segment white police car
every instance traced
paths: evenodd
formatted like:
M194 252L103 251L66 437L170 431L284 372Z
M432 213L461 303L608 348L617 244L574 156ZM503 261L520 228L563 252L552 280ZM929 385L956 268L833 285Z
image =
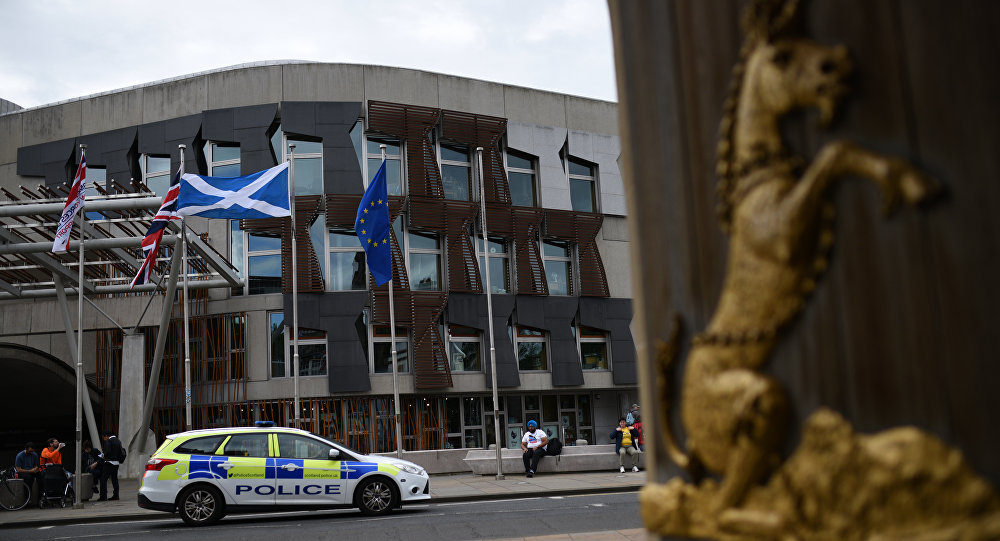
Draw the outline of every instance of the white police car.
M400 459L360 454L302 430L276 427L271 423L258 423L257 427L197 430L170 435L148 461L139 490L138 505L143 508L168 512L178 512L188 525L203 525L215 522L227 513L259 510L354 507L369 515L385 514L405 502L430 499L427 472L418 465Z

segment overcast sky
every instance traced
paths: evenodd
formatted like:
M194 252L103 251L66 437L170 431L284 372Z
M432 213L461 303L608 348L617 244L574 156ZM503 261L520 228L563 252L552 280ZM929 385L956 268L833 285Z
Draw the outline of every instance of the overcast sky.
M41 0L0 0L0 18L5 44L0 52L0 98L30 107L237 64L270 60L299 60L369 64L412 68L614 101L616 95L609 15L606 0L419 0L233 1Z

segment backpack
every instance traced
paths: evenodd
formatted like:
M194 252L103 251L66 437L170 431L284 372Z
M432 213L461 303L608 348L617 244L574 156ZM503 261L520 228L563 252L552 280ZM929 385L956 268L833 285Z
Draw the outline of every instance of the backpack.
M626 416L626 422L628 426L632 426L634 423L634 418L632 412L630 411Z
M551 438L549 442L546 447L546 454L554 456L560 454L563 446L563 443L557 438Z

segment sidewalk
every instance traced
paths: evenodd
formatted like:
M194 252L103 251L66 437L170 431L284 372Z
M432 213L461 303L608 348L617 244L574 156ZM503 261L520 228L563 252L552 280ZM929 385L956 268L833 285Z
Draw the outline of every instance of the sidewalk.
M528 497L569 495L610 492L636 492L646 482L646 472L621 474L613 470L609 472L542 473L528 480L523 473L508 474L504 480L497 480L495 475L456 474L448 475L432 475L430 479L431 502L447 502ZM138 479L122 479L120 485L120 501L97 502L96 497L84 503L84 509L64 508L45 508L29 507L13 512L0 510L0 528L10 528L83 522L102 522L135 519L168 518L170 514L138 508L137 502ZM561 537L557 539L586 539L582 537ZM627 534L619 539L632 539Z

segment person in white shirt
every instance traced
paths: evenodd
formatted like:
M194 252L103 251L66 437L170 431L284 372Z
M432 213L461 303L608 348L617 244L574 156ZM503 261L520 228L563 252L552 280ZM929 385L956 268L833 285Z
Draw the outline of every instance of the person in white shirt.
M529 420L527 426L528 430L522 437L521 447L523 452L522 458L527 477L531 478L534 474L540 459L545 456L548 439L546 434L543 430L539 429L537 423L533 420Z

